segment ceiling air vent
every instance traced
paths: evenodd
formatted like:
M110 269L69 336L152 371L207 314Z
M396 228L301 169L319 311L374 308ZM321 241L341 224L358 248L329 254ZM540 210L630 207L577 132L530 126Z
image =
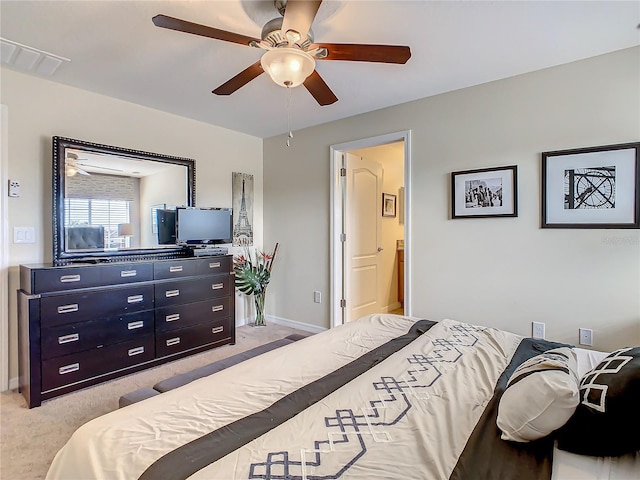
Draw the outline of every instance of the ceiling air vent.
M52 76L63 62L69 62L70 59L63 57L15 42L0 37L0 46L1 44L0 56L2 64L24 71L44 76Z

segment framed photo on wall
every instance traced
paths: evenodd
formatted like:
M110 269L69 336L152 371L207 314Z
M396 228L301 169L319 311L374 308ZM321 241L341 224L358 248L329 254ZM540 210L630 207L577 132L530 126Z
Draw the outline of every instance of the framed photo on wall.
M640 228L640 194L639 190L640 150L640 142L546 152L542 152L542 228Z
M517 165L499 167L453 172L451 173L452 219L465 218L510 217L517 217Z
M397 196L393 194L383 193L382 196L382 217L396 217L396 202Z

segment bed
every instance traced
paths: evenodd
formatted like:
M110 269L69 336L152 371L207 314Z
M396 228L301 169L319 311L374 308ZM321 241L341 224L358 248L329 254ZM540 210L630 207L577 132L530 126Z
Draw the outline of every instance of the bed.
M237 479L484 479L628 479L640 477L640 456L638 452L612 457L584 456L557 449L552 436L525 443L502 440L496 422L502 394L511 387L509 380L523 363L560 345L549 342L524 338L509 332L447 320L436 322L388 314L372 315L266 353L205 378L104 415L80 427L56 456L46 479L232 480ZM580 377L602 360L607 354L576 349Z

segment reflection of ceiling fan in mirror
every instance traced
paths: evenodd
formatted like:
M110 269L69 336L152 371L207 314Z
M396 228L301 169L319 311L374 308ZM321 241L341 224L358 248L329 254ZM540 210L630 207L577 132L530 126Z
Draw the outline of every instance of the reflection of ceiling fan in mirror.
M407 62L411 55L409 46L321 43L314 43L310 27L323 0L275 0L274 5L282 16L269 21L264 25L260 39L247 36L163 15L153 16L153 22L156 26L266 50L261 59L215 89L213 93L219 95L229 95L266 71L274 82L284 87L293 87L303 84L320 105L328 105L336 102L337 98L315 69L315 60L339 60L403 64Z
M67 152L65 160L65 175L69 177L75 176L76 174L80 174L90 176L91 172L96 173L101 171L105 171L105 173L112 172L123 172L123 170L119 169L102 166L97 164L88 159L83 158L79 158L77 154L72 152Z
M68 177L72 177L78 174L87 175L85 176L90 176L90 173L79 167L78 162L77 164L78 156L73 153L67 153L65 161L65 175Z

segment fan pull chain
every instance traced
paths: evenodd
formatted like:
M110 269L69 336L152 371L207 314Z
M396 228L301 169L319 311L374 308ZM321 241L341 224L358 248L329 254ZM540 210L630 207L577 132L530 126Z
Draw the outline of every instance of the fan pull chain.
M291 146L291 139L293 138L293 134L291 128L291 112L292 94L292 90L290 86L287 86L287 127L288 133L287 135L286 146L289 147Z

